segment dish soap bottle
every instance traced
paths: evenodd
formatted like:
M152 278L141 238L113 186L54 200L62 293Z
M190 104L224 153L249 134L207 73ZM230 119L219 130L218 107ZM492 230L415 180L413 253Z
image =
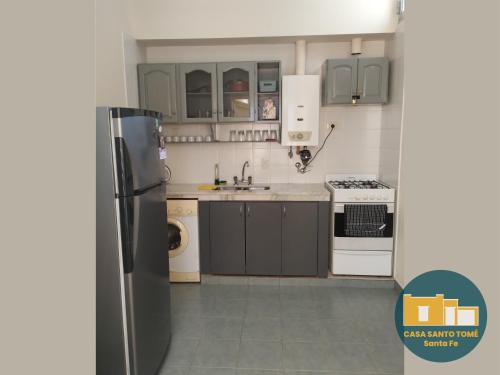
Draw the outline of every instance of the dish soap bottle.
M215 165L215 169L214 173L215 171L214 183L215 185L219 185L220 184L219 175L219 166L217 162Z

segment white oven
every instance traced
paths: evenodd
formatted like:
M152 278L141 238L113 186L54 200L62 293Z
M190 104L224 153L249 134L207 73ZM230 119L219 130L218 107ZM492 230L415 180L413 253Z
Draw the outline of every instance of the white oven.
M327 180L327 186L332 193L331 224L331 245L330 270L335 275L384 276L391 276L394 241L395 208L394 197L394 189L377 181L371 176L367 179L356 178L357 185L353 188L351 179L343 178L339 180L337 175L337 179L333 181Z
M373 234L363 232L363 236L353 236L346 232L346 216L345 209L346 205L356 205L357 203L335 203L333 206L332 248L331 265L331 270L333 274L342 275L361 275L384 276L391 276L392 272L393 231L394 223L394 203L358 203L365 206L373 205L382 206L386 206L385 222L373 229Z

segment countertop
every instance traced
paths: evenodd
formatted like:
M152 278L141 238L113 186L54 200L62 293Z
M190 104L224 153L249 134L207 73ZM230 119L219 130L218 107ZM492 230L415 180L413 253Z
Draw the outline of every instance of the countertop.
M269 201L330 201L330 193L323 183L300 184L290 183L278 183L276 184L265 184L270 186L270 190L242 191L225 191L203 190L198 190L199 184L167 184L167 199L184 198L190 198L205 201L222 201L227 200L248 201L252 200Z

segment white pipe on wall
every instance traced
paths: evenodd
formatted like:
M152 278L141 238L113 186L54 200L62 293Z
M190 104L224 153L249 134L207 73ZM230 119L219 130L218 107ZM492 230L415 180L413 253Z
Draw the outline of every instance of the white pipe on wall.
M362 38L360 37L355 37L357 38L353 38L351 44L351 54L354 55L358 55L362 53Z
M304 40L297 40L295 46L295 67L296 75L304 75L305 73L306 55L306 41Z

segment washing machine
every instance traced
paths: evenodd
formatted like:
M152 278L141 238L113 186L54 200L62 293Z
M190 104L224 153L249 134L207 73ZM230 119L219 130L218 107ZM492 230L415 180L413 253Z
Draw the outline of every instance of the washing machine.
M187 199L168 199L167 205L169 244L170 282L200 282L199 242L198 229L198 201Z

